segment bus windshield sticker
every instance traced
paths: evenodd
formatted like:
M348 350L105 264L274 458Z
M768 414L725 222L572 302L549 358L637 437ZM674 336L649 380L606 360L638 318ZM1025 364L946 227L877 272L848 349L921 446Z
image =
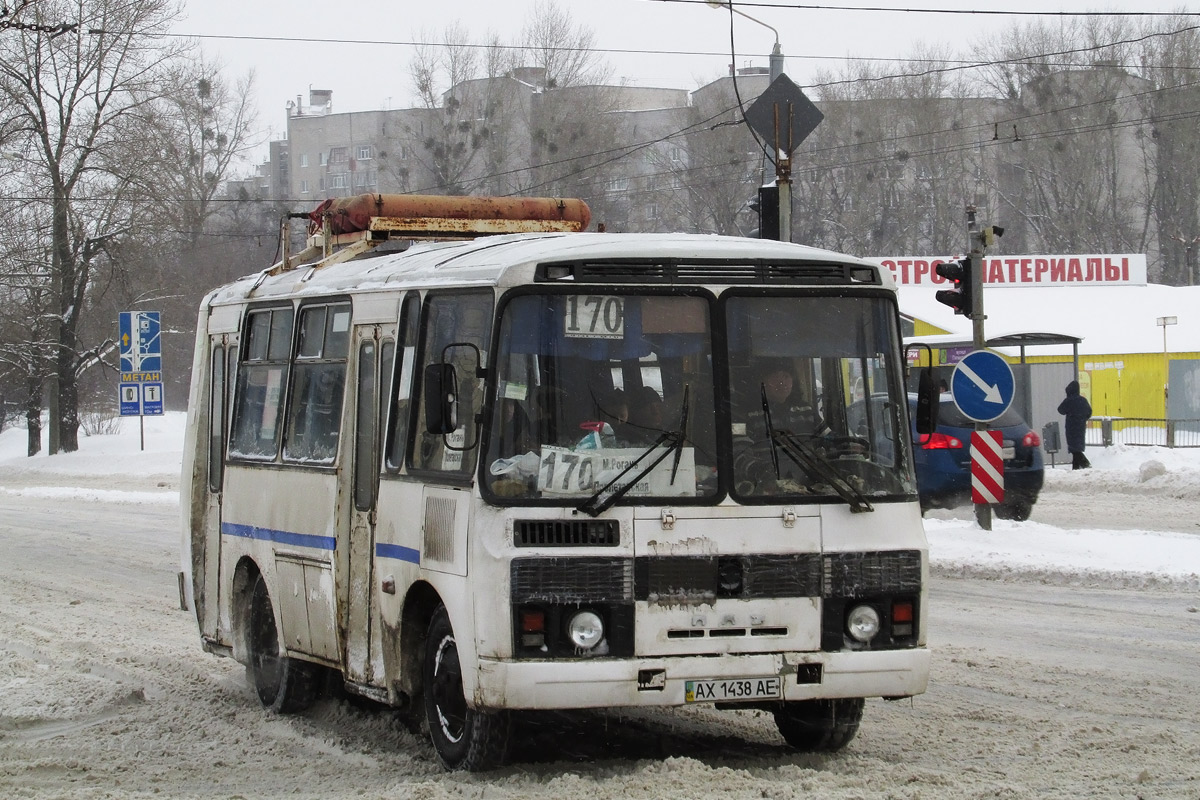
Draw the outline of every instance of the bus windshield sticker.
M466 443L466 431L464 427L460 427L454 431L446 435L446 441L447 445L442 454L441 469L445 471L454 471L462 469L463 459L463 449Z
M641 448L607 448L583 451L573 451L567 448L544 446L541 450L538 478L538 489L545 495L574 496L590 494L609 481L644 453ZM625 494L632 496L694 496L696 492L695 459L694 447L683 447L680 452L680 462L672 484L673 463L669 458L656 466Z
M567 296L563 326L564 336L571 338L624 339L624 298L619 296L583 295Z

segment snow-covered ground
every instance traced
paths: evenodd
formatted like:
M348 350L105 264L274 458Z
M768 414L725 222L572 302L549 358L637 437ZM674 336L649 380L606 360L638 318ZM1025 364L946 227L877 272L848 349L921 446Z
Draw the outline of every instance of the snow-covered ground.
M988 575L1031 573L1050 580L1116 582L1124 586L1171 585L1194 588L1200 585L1200 449L1120 446L1088 449L1092 470L1073 471L1065 467L1048 468L1043 496L1029 522L994 521L991 533L975 525L969 507L952 513L932 512L926 522L932 564L939 570ZM144 419L144 438L137 418L122 419L117 434L82 437L79 452L26 458L26 430L12 427L0 433L0 493L125 503L177 504L179 471L185 415L178 412ZM1056 517L1053 506L1067 503L1076 510L1074 524L1045 524L1039 517ZM1170 508L1184 523L1162 523L1155 509Z
M977 528L968 509L931 513L926 521L934 572L929 588L930 691L906 703L870 699L859 736L836 754L801 754L784 747L769 714L753 710L613 709L524 720L513 765L490 774L443 774L426 736L409 730L398 716L331 694L300 716L264 713L239 663L202 653L194 618L177 607L179 469L183 414L145 419L145 450L140 449L138 419L125 420L118 434L83 438L79 453L25 458L25 430L0 432L0 798L83 800L142 798L359 800L491 798L495 800L694 800L698 799L961 800L965 798L1200 798L1200 697L1194 690L1200 623L1195 592L1200 568L1200 452L1126 448L1089 451L1094 470L1052 470L1031 522L997 522L990 534Z

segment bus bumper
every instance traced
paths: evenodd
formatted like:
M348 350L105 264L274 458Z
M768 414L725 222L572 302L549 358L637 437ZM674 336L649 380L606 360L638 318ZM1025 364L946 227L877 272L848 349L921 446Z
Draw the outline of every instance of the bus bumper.
M923 648L866 652L754 654L714 657L680 657L620 660L505 661L481 659L473 704L492 709L563 709L642 706L686 706L686 681L759 679L779 676L784 701L826 698L879 697L897 698L922 694L927 688L931 651Z

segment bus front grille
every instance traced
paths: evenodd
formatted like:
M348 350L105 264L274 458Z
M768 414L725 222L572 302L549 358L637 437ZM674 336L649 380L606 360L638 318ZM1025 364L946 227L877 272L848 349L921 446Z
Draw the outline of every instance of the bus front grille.
M514 603L542 602L547 603L594 603L627 601L633 598L633 561L627 558L550 557L546 558L518 558L511 562L511 595Z
M513 529L514 547L617 547L620 541L620 524L614 520L589 520L515 520Z
M919 593L922 585L921 552L914 550L898 551L881 551L833 553L825 555L823 567L824 597L858 598L881 594Z

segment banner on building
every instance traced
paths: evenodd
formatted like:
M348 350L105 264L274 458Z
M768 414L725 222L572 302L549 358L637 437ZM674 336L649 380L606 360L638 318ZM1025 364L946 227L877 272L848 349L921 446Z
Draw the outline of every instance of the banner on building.
M1107 285L1147 285L1146 255L1141 254L1077 255L1047 255L985 256L983 260L982 279L987 287L1029 287ZM939 286L947 283L946 279L938 275L935 268L940 263L957 260L960 255L940 257L892 257L873 259L889 269L900 286Z

